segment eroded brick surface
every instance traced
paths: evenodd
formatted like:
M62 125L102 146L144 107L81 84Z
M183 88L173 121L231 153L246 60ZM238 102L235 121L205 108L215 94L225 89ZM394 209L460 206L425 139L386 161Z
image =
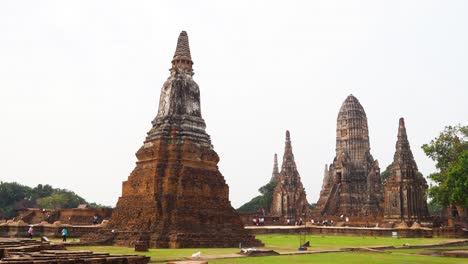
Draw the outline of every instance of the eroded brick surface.
M135 168L122 187L122 195L119 199L110 222L109 227L116 231L114 241L120 245L133 246L143 232L148 233L150 247L238 247L240 243L246 246L257 246L262 244L249 231L245 230L240 218L231 205L229 199L229 188L217 166L219 158L213 147L209 136L205 131L205 123L201 116L199 87L193 79L192 62L186 33L182 32L179 38L176 52L172 62L171 75L162 87L158 113L143 145L136 154L138 160Z

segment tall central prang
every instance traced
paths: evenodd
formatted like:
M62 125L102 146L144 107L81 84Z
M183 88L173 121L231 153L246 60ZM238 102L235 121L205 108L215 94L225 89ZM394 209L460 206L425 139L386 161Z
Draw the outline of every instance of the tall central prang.
M191 57L187 33L182 31L179 37L169 77L161 89L159 108L157 115L143 145L136 154L138 160L135 168L123 184L122 193L109 224L110 228L117 230L114 240L117 245L131 246L144 235L149 241L150 247L169 247L173 248L188 247L194 248L205 247L236 247L240 244L247 246L260 246L261 242L245 229L238 214L231 205L229 199L229 188L218 168L219 157L213 149L209 135L205 132L205 123L201 115L199 87L193 79L193 62Z
M381 213L382 191L379 166L370 153L369 134L366 113L356 97L349 95L342 105L337 118L336 143L336 156L328 169L326 168L319 200L316 205L315 212L321 215L333 215L337 216L341 215L354 216L376 216Z

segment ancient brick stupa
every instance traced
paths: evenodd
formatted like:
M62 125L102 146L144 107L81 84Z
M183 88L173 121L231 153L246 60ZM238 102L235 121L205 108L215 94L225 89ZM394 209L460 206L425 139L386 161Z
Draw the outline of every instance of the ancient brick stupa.
M326 167L320 197L313 212L318 215L331 215L338 216L342 215L351 216L378 216L381 212L380 205L383 201L379 166L370 153L370 148L367 118L364 109L356 97L350 95L345 100L339 112L337 120L336 141L336 156L328 169Z
M277 155L275 152L274 157L274 162L272 176L270 180L270 182L274 181L278 181L280 176L279 170L278 168L278 164Z
M192 62L187 34L184 30L180 34L169 77L162 87L157 115L143 145L136 154L138 160L134 169L127 181L123 182L122 195L119 199L109 224L110 228L116 230L115 244L131 246L143 236L149 243L150 247L190 248L209 247L238 247L241 242L243 246L260 246L261 242L245 229L239 216L230 204L229 197L229 188L217 166L219 159L211 144L210 136L205 132L205 123L201 115L199 86L193 79Z
M271 215L298 220L300 218L309 215L309 204L306 198L306 193L301 181L301 178L297 169L293 154L289 131L286 131L286 137L285 148L281 170L279 177L278 183L273 193L273 199L271 209Z
M398 137L396 144L396 149L393 162L391 166L390 174L387 179L384 189L385 200L384 211L384 217L388 220L419 221L423 220L429 216L426 198L426 193L428 186L426 181L422 174L418 171L418 168L413 156L407 136L404 119L400 118L399 122Z

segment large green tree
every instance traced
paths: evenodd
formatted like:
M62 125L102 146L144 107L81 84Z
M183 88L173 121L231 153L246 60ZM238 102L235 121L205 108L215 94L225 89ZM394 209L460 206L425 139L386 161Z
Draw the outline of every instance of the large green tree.
M387 180L390 175L393 163L391 163L391 164L387 166L385 170L382 173L381 171L380 177L381 175L381 180L382 184L386 184Z
M429 187L429 196L437 203L444 206L454 205L468 208L468 126L459 126L448 126L438 137L434 139L428 144L424 144L422 148L426 155L435 161L438 171L428 176L436 185Z
M51 195L46 197L40 198L36 201L38 206L41 208L53 209L68 208L76 208L80 204L86 203L86 200L81 197L70 191L58 190L60 191L55 192Z
M27 186L22 185L15 182L11 183L4 182L0 182L0 210L4 218L10 218L15 216L16 214L14 207L16 203L22 200L29 200L31 196L31 188Z
M85 199L73 192L65 189L54 188L49 185L42 185L40 184L33 188L19 184L15 182L11 183L4 182L0 182L0 217L9 219L17 216L17 212L14 210L25 205L35 207L52 209L67 208L74 208L81 204L87 203ZM101 206L93 203L92 205L96 207L101 207Z
M46 185L39 184L31 190L33 195L32 199L36 200L37 199L46 197L50 196L55 192L54 188L50 185L46 184Z
M276 180L272 180L274 181L271 181L267 184L263 186L258 190L261 194L261 195L255 197L250 201L238 208L237 211L242 212L255 212L262 208L267 212L269 211L272 203L274 189L276 188L278 182Z

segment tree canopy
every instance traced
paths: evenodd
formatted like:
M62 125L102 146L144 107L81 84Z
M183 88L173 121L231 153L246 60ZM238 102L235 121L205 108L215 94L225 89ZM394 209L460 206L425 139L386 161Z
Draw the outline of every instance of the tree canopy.
M4 182L0 182L0 218L6 218L8 219L17 216L16 209L22 209L25 207L35 207L51 209L68 208L75 208L80 204L85 204L87 203L85 199L73 192L65 189L54 188L48 184L44 185L40 184L33 188L14 182L10 183ZM93 203L94 208L100 206Z
M242 212L255 212L262 208L267 212L269 211L272 203L274 189L276 188L278 182L276 180L272 180L274 181L271 181L267 184L263 186L257 190L262 194L260 195L255 197L250 201L238 208L237 211Z
M422 148L426 155L435 161L438 172L433 173L428 177L434 181L435 185L429 188L429 195L435 202L444 206L453 205L458 205L468 209L468 126L459 126L448 126L438 137L434 139L428 144L424 144Z
M387 166L385 170L382 173L381 171L380 177L381 175L381 180L382 184L386 184L387 180L390 175L393 163L391 163L391 164Z

